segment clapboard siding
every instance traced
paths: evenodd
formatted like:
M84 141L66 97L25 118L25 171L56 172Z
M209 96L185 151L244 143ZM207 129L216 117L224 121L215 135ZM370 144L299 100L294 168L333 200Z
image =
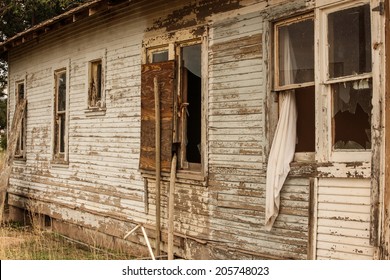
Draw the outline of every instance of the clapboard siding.
M35 203L45 214L59 220L120 239L138 222L146 226L150 240L154 239L156 202L155 177L150 174L141 174L139 169L141 122L141 64L144 44L157 36L175 38L175 31L190 30L198 35L201 29L207 37L205 49L208 64L203 67L207 72L207 91L204 95L205 129L207 170L202 175L179 172L176 185L174 226L176 235L176 252L188 258L253 258L308 259L312 212L310 201L314 179L295 174L287 179L281 193L280 213L271 232L264 230L267 153L269 149L269 52L269 24L267 20L271 10L271 1L254 0L216 1L201 0L197 7L196 1L157 1L142 0L128 2L124 5L93 16L40 36L38 41L33 41L9 51L10 122L15 108L14 90L15 82L25 79L28 103L27 120L27 159L16 161L10 181L10 204L20 207ZM373 258L373 249L369 244L370 208L370 194L369 179L332 179L320 178L318 184L316 234L316 258ZM69 68L69 105L68 112L69 164L61 166L52 162L53 96L53 72L65 66ZM87 65L89 61L102 56L105 82L105 111L95 115L87 110ZM161 219L163 232L167 229L169 175L163 172L161 187ZM338 177L339 165L317 167L323 177L330 169ZM128 239L137 244L146 245L141 233L136 233ZM285 5L301 12L307 0ZM207 248L207 254L199 253L189 240ZM369 173L369 163L364 163L362 170ZM274 13L283 14L281 8ZM198 28L207 25L208 29Z
M318 214L317 237L317 259L372 259L374 252L373 247L369 244L370 212L370 180L352 179L320 179L318 190Z

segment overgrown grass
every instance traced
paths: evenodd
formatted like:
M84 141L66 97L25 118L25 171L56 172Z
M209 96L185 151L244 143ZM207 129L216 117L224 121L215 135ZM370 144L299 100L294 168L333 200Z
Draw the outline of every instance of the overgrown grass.
M132 257L122 253L105 251L101 249L90 247L67 239L53 232L46 230L39 230L35 229L31 226L23 226L13 223L9 223L7 224L3 224L0 228L0 259L5 260L90 260L100 260L131 259Z

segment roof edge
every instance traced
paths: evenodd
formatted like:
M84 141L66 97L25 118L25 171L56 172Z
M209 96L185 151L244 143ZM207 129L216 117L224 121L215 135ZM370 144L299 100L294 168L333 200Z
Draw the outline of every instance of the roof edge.
M112 7L127 2L131 2L134 0L93 0L93 1L86 3L52 18L42 22L32 27L21 32L1 43L0 44L0 56L3 55L11 49L33 40L44 34L60 29L65 26L90 17L98 13L109 10Z

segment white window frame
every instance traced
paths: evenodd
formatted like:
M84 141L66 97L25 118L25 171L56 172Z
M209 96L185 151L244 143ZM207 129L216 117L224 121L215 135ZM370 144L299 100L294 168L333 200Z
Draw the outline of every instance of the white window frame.
M316 96L317 113L316 118L316 130L318 151L316 155L316 160L320 162L325 162L329 161L338 162L366 162L370 161L371 155L371 149L363 150L333 150L332 119L332 110L333 106L331 86L336 83L352 81L370 78L374 77L374 66L372 72L337 78L330 78L329 75L328 32L328 15L335 12L368 4L371 1L344 1L344 3L327 6L316 10L315 19L315 43L315 56L316 65L315 69L316 77L316 91L318 92ZM377 85L373 79L373 100ZM373 31L372 20L373 15L371 11L371 31ZM374 112L372 112L371 121L374 122ZM374 62L374 55L372 52L372 62ZM372 122L371 129L374 125Z
M69 110L70 100L69 96L70 92L70 58L68 61L61 63L57 64L53 69L52 74L53 85L52 104L52 139L51 143L52 159L52 163L56 165L68 165L69 161ZM61 153L57 153L56 141L57 136L55 132L56 130L56 126L57 108L56 110L58 94L57 85L57 75L61 73L66 73L66 107L64 112L65 116L65 129L64 142L65 146L63 156Z

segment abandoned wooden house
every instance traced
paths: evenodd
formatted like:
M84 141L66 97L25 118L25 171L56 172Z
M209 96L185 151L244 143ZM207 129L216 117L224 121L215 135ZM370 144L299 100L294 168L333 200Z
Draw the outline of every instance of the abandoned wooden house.
M19 130L17 143L9 181L7 201L11 219L20 219L25 209L39 213L55 231L85 242L112 248L124 248L138 255L149 255L148 245L161 256L171 249L176 256L189 259L388 259L390 236L390 130L386 129L390 114L390 83L385 79L390 73L390 56L389 1L371 0L344 1L340 0L172 0L94 0L31 28L0 44L0 53L7 58L9 65L9 125L21 100L27 100L27 108Z

